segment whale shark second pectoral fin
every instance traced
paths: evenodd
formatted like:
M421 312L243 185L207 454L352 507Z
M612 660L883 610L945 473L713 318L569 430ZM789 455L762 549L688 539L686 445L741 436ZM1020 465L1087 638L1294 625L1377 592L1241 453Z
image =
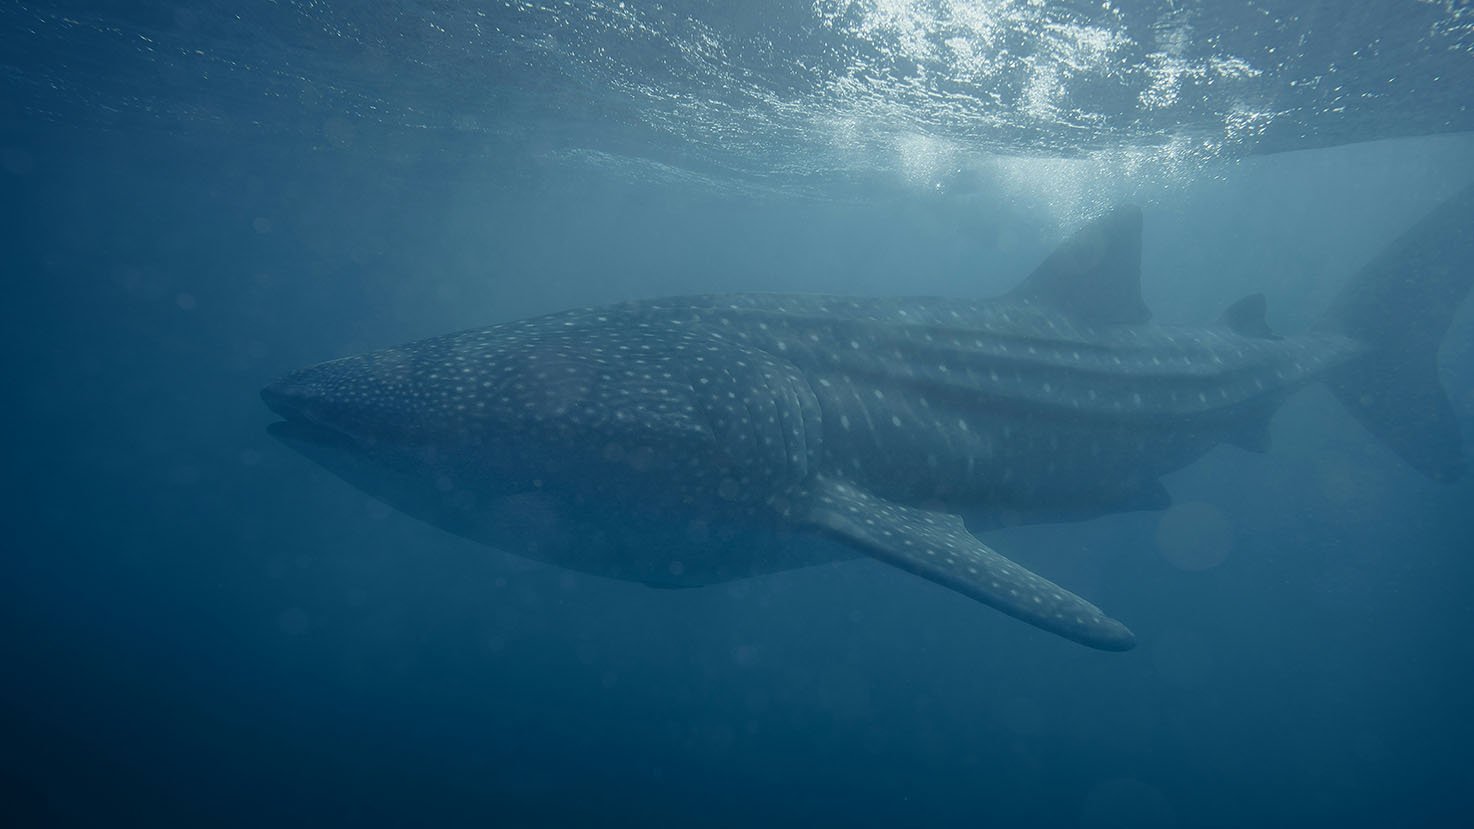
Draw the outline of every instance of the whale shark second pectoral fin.
M862 550L877 559L947 587L1047 631L1089 646L1107 650L1127 650L1135 644L1134 636L1123 624L1105 615L1099 608L990 549L967 531L961 519L955 515L899 505L876 496L840 479L812 480L784 502L783 509L791 520L814 528Z

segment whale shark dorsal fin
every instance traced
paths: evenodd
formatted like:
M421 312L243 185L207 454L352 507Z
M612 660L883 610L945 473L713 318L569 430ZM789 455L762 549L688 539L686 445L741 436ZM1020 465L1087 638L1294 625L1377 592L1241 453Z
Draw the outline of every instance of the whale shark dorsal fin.
M1264 339L1276 340L1282 339L1270 329L1266 321L1267 301L1263 293L1255 293L1247 296L1230 305L1222 314L1220 322L1234 332L1243 336Z
M1138 324L1147 322L1152 315L1141 298L1140 274L1142 214L1137 206L1120 206L1094 219L1057 247L1009 296L1049 305L1082 322L1101 324Z
M896 504L880 498L840 479L819 478L809 481L784 500L781 510L792 521L817 529L863 551L877 559L954 590L1047 631L1090 646L1108 650L1126 650L1134 645L1134 636L1124 625L1110 618L1092 604L998 554L969 533L958 516Z

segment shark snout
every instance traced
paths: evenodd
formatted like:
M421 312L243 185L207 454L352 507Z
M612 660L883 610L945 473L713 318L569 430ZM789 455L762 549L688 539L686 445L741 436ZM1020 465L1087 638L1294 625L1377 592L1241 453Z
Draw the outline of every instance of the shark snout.
M308 397L301 388L284 378L267 385L260 392L260 396L267 407L276 414L287 420L299 419L304 413L308 402Z
M302 377L305 372L300 371L273 382L261 389L260 396L267 407L283 420L268 426L268 431L274 436L294 446L306 443L321 445L347 445L351 443L350 434L342 418L334 416L334 409L329 398Z
M272 427L274 435L310 436L359 446L418 445L435 440L444 434L440 421L428 416L426 411L459 413L457 401L443 402L437 407L427 407L424 402L430 394L421 378L390 351L333 360L296 370L262 388L259 394L267 407L285 421ZM465 380L456 379L447 383L450 389L466 384ZM441 373L433 370L424 373L431 376Z
M260 395L267 407L287 421L308 423L347 431L349 427L361 419L366 404L379 396L376 380L372 371L366 370L362 357L335 360L300 368L276 379L261 390Z

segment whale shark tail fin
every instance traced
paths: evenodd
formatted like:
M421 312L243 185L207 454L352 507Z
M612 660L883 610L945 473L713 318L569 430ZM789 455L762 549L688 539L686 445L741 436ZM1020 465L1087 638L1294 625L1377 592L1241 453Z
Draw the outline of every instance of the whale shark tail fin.
M1372 260L1344 288L1320 323L1320 328L1349 336L1368 349L1364 355L1333 371L1327 379L1334 393L1366 428L1412 466L1435 480L1452 481L1462 473L1464 465L1459 426L1454 410L1438 379L1437 352L1457 309L1474 284L1474 185L1470 185L1431 211Z

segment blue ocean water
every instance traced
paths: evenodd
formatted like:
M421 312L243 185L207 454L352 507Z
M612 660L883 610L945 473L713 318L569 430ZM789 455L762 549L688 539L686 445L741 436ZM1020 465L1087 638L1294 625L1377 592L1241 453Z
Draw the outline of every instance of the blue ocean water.
M1306 330L1353 272L1435 205L1474 180L1474 6L1455 0L1368 3L871 0L801 2L207 3L21 2L0 8L0 262L4 263L5 552L0 553L0 805L13 825L359 825L1463 826L1474 812L1472 484L1427 481L1361 429L1321 387L1300 392L1274 419L1269 454L1224 447L1165 481L1181 510L1000 530L986 540L1127 619L1141 641L1129 654L1097 653L1025 626L924 581L865 561L692 590L660 591L535 564L457 539L391 510L268 438L259 387L298 365L444 332L621 299L731 290L987 297L1009 289L1083 220L1121 201L1144 206L1143 292L1158 321L1205 324L1243 294L1265 292L1275 330ZM1468 439L1474 418L1474 327L1467 303L1444 342L1440 375Z

